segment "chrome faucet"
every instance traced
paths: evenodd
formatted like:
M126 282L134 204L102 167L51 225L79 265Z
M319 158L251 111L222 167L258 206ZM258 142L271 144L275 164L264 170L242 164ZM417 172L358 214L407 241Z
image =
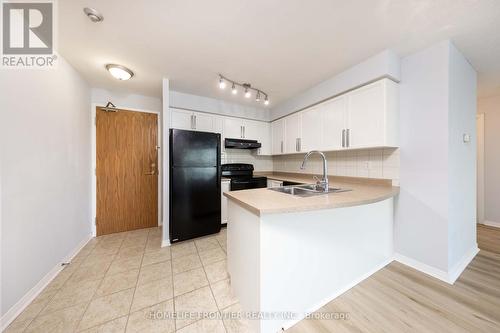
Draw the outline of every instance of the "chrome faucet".
M303 169L305 168L307 160L311 154L316 153L320 155L322 157L323 161L323 175L321 180L319 180L316 176L315 179L317 180L316 184L318 188L320 188L323 192L327 192L329 191L329 187L327 173L328 175L327 166L327 161L325 156L322 152L317 150L312 150L314 151L310 151L305 155L304 159L300 168Z

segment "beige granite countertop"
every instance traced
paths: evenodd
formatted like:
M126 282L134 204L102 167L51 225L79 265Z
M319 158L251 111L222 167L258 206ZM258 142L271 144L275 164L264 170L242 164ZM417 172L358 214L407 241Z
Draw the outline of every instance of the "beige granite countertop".
M356 206L373 203L387 199L396 196L399 192L399 187L392 186L390 180L329 176L330 186L351 189L352 191L328 194L309 197L298 197L283 193L268 190L264 188L236 191L225 192L224 195L231 200L233 200L257 215L299 212L325 209ZM254 176L265 176L270 179L291 181L301 183L314 183L313 175L290 173L255 172Z

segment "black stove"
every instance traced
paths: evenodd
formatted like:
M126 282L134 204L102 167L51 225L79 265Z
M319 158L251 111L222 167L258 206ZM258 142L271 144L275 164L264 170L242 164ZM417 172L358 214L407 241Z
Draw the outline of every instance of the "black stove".
M234 163L229 164L222 164L221 169L221 176L227 178L231 178L230 187L231 191L248 189L259 188L263 188L267 187L267 177L253 177L254 168L252 164Z

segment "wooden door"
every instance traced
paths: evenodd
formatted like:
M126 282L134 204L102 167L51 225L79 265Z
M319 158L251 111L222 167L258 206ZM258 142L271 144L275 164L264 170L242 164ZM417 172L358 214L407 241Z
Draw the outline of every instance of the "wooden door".
M157 114L119 110L115 112L107 112L97 107L96 114L96 142L97 210L96 231L98 236L113 233L143 228L154 227L158 225L158 179L157 132Z

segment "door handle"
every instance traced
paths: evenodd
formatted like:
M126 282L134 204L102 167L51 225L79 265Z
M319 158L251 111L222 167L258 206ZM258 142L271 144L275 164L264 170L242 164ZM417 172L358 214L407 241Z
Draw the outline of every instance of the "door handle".
M147 175L155 175L156 173L156 165L155 163L151 163L151 171L144 174Z
M347 129L346 132L346 147L350 147L350 129Z
M342 146L344 149L345 145L345 129L343 129L342 132Z

